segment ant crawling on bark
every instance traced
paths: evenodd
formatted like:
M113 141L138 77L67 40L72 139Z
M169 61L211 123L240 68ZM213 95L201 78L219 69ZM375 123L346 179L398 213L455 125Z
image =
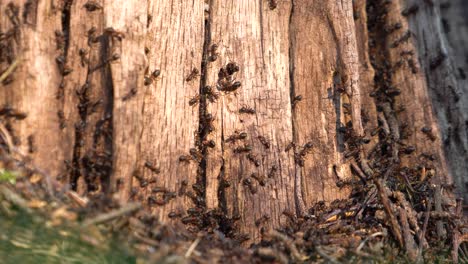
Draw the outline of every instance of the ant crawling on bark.
M199 70L197 68L193 68L191 72L186 78L186 80L185 78L186 82L189 82L196 78L199 74Z
M303 99L302 96L303 95L298 95L294 97L291 103L292 107L294 108L297 104L299 102Z
M154 70L150 76L145 76L144 81L144 85L147 86L151 85L156 79L160 76L161 72L159 69L155 69L157 70Z
M256 110L248 106L243 106L239 109L239 113L244 114L252 114L252 115L256 113Z
M250 153L247 155L247 159L253 163L256 167L259 167L260 166L260 162L256 156L254 154Z
M159 174L161 172L160 168L157 167L152 163L148 161L146 161L144 165L144 166L150 170L154 173Z
M212 62L216 61L219 55L218 51L217 53L218 45L219 44L212 44L209 49L209 54L210 54L208 58L209 61Z
M240 81L235 81L235 77L234 74L238 72L240 69L236 62L230 62L224 67L219 70L218 75L217 89L226 93L233 92L240 88L242 85Z
M258 138L259 140L266 149L269 149L271 145L268 139L263 136L259 135Z
M95 1L88 1L83 7L87 9L88 12L91 12L102 9L102 5L101 5Z
M226 142L230 142L234 143L238 140L242 140L246 138L247 138L247 134L246 132L242 132L234 131L234 134L230 135L225 141Z
M251 178L245 178L242 182L244 186L248 187L249 191L250 189L251 194L253 194L257 193L257 186L252 182Z
M198 104L200 100L201 96L200 98L200 95L196 94L198 95L196 95L189 100L189 104L190 106L194 106Z
M277 8L277 0L268 0L268 3L270 10L273 10Z
M136 88L132 88L122 99L122 101L126 101L130 99L136 95L137 94L137 90Z

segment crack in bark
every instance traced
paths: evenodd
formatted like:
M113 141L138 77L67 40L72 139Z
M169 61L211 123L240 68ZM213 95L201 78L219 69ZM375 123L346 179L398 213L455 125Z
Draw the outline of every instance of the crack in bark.
M71 13L70 11L73 4L73 0L66 0L64 4L64 7L62 11L62 17L61 21L63 34L65 39L64 44L64 57L67 58L69 46L70 36L70 27Z
M291 5L290 15L288 25L289 47L289 67L290 89L290 98L292 122L292 130L293 142L297 142L297 134L295 125L296 117L294 109L292 105L293 100L296 96L295 91L294 72L295 68L294 51L295 42L294 42L292 34L292 20L294 12L295 4L292 0ZM306 214L306 209L305 204L303 199L302 176L302 169L298 169L298 167L295 163L294 168L294 192L296 212L297 216L302 216Z
M207 108L208 101L206 97L207 96L203 96L205 92L205 87L207 84L207 75L210 52L211 34L211 23L212 19L211 12L211 8L213 4L212 0L210 0L208 4L210 9L208 10L210 11L208 16L205 20L205 31L202 55L201 68L201 73L199 89L199 126L197 136L198 136L196 144L198 151L202 154L202 158L199 164L197 171L197 175L196 184L200 185L204 193L200 194L202 196L204 203L205 208L206 206L207 167L207 158L208 152L207 147L204 143L208 136L209 132L206 128L205 120L208 113Z
M56 37L57 45L58 49L62 44L59 44L59 42L63 41L63 46L61 51L61 55L57 58L63 57L63 62L62 69L67 61L70 37L70 24L71 16L70 9L73 4L73 0L66 0L62 9L61 22L62 32L56 30ZM56 97L59 103L59 108L57 113L59 120L59 128L61 129L65 128L65 119L64 115L65 99L65 76L62 74ZM37 2L32 1L28 1L25 6L25 11L23 14L24 18L29 17L31 12L30 8L35 8L37 13ZM68 182L72 185L72 190L76 184L73 184L74 176L74 166L72 166L72 170L66 178ZM63 39L61 41L60 38L61 38L60 34L62 34ZM74 145L73 150L74 153L75 146ZM66 172L68 175L68 170ZM73 158L72 163L73 165ZM75 143L76 146L76 140Z
M113 111L114 91L111 67L109 63L109 59L113 55L110 36L102 35L95 40L100 46L99 48L100 60L95 67L89 60L87 63L85 84L75 93L78 97L78 103L77 107L79 116L75 124L75 143L73 147L72 170L70 182L73 190L77 190L78 186L78 178L83 177L86 192L93 191L101 187L104 193L108 194L112 191L116 191L116 186L111 186L111 177L113 165ZM91 86L91 75L99 69L103 76L101 82L102 87L104 94L103 98L95 102L91 102L92 91L94 87ZM102 117L94 124L89 124L89 116L94 113L100 101L104 104L103 109ZM86 139L92 136L91 149L86 149ZM92 50L92 43L88 41L88 47ZM94 126L92 131L87 130L90 125ZM102 145L98 144L101 138L103 141ZM70 22L64 23L68 25Z

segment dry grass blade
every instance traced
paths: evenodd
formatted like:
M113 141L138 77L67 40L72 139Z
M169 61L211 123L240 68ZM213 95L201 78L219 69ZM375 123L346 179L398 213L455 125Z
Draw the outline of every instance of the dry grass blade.
M200 238L198 237L190 246L185 254L185 258L190 258L190 257L195 249L199 243L200 242Z
M101 214L99 215L94 218L84 221L83 225L84 227L95 224L100 224L114 219L127 214L130 213L134 212L141 208L141 204L139 203L130 203L119 209L111 211L112 212Z
M18 65L20 61L20 59L16 59L8 68L0 77L0 83L2 83L15 69Z
M4 197L4 198L20 208L25 211L29 213L31 212L31 210L28 206L28 202L7 187L3 185L0 185L0 192Z
M14 147L12 138L10 134L3 124L0 121L0 137L5 143L8 149L8 150L12 150Z

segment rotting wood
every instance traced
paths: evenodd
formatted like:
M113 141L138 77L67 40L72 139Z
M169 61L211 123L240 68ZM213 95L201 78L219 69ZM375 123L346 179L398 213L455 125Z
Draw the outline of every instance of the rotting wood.
M88 1L84 0L72 2L68 26L68 43L66 57L69 67L73 69L71 73L64 77L57 93L57 100L61 103L66 120L63 130L73 132L73 154L69 170L63 173L69 174L67 178L71 185L82 195L90 195L102 192L108 193L110 189L110 177L112 165L112 121L113 89L111 78L110 65L119 62L111 57L120 56L119 52L110 48L111 39L105 32L103 9L98 9L91 11L87 7Z
M394 206L388 198L389 192L383 182L379 179L378 179L374 181L377 187L379 196L382 203L384 207L384 209L389 219L392 232L394 236L399 243L402 248L404 247L404 243L402 234L400 226L397 219L395 215Z
M419 253L413 236L411 233L411 231L410 227L408 223L407 213L405 209L403 208L399 208L399 215L402 231L403 238L405 246L406 251L411 261L416 261L418 258Z
M146 52L147 62L145 72L146 76L152 75L156 77L150 85L138 88L138 94L144 97L141 111L142 125L141 138L138 148L138 157L133 174L137 173L146 180L150 182L148 186L143 188L135 180L132 185L137 192L136 200L148 199L154 187L163 187L172 192L178 192L182 185L186 184L186 192L194 192L194 185L203 182L199 161L193 160L186 162L180 161L181 155L196 156L199 151L197 145L198 141L199 111L198 105L189 105L190 99L200 93L200 86L199 77L189 82L185 81L187 77L195 68L201 70L204 35L204 0L175 2L171 1L148 1L147 33L143 40L143 45L139 51ZM189 197L185 195L169 200L165 206L154 206L149 209L161 219L167 221L171 218L167 215L173 211L185 212L197 204ZM149 161L160 172L156 174L144 164ZM203 193L197 194L200 198L205 199Z
M142 112L145 92L143 84L146 66L148 62L145 55L145 42L147 33L148 7L147 2L135 1L115 1L110 5L104 7L104 29L108 28L123 33L122 37L116 37L108 35L110 54L117 53L121 57L117 62L110 65L110 78L106 81L111 82L113 93L112 114L111 118L113 131L112 148L113 153L111 183L112 190L117 190L118 182L122 182L118 192L121 201L126 202L130 197L134 175L138 168L141 139L143 128L143 119ZM122 100L132 89L136 89L136 93L131 100Z
M408 7L409 3L404 3L404 1L391 1L386 6L386 16L383 22L382 28L388 28L399 23L400 27L392 33L386 35L386 41L385 45L391 45L386 50L385 56L390 68L387 68L387 74L390 79L391 86L400 90L400 95L395 97L393 106L389 110L385 105L384 110L385 115L390 126L398 129L399 134L403 134L402 140L407 144L415 147L417 155L405 156L401 157L403 165L417 163L427 167L438 168L434 177L435 183L441 182L450 183L452 178L447 166L447 162L442 148L442 142L439 136L434 140L420 140L425 135L420 131L425 127L429 127L435 135L439 135L441 123L437 123L440 117L434 114L431 104L428 103L431 99L430 85L431 81L425 78L429 72L423 73L419 61L424 61L423 58L427 58L427 53L420 48L422 44L421 37L422 32L416 32L410 24L414 16L418 16L421 12L418 12L414 15L407 17L401 16L401 11ZM434 160L420 158L425 153L436 155ZM405 65L402 67L396 67L401 60ZM398 111L397 106L404 107L404 111ZM391 121L395 117L399 120ZM420 5L427 6L426 2ZM396 127L391 124L396 123Z
M344 136L338 131L349 121L353 121L352 125L357 135L363 136L364 132L361 119L361 93L358 74L359 68L354 24L352 3L339 4L331 3L311 3L307 1L294 1L294 12L291 18L291 58L293 62L291 75L295 95L301 94L304 98L294 109L294 140L300 145L312 140L314 147L301 172L302 176L302 190L306 206L311 206L319 200L331 201L346 196L346 188L339 190L335 183L336 179L334 170L346 180L351 176L350 168L344 160L343 154L345 147ZM350 112L346 114L343 106L346 102L351 105ZM306 28L315 28L306 35L301 31Z
M419 4L420 11L408 18L408 26L413 33L416 40L414 46L420 55L419 60L421 64L421 73L426 80L431 103L435 118L437 118L438 130L432 131L440 138L435 142L442 146L452 177L448 177L443 171L438 176L443 183L455 183L456 187L455 192L468 202L468 177L466 173L468 169L468 122L468 98L466 94L468 90L468 64L466 63L468 36L466 16L467 8L466 1L459 0L451 1L434 1L433 6L426 2ZM445 58L438 67L431 67L431 62L441 54L445 54Z
M40 46L29 50L29 39L17 46L33 56L4 79L5 89L0 103L12 101L15 109L28 114L24 122L7 122L6 127L13 131L10 143L32 154L34 161L62 178L81 194L91 195L112 191L124 202L130 199L141 200L162 220L177 219L187 212L195 223L202 219L191 214L208 214L205 209L221 210L234 222L240 217L241 231L259 241L262 227L278 227L288 222L282 212L293 212L298 220L309 215L307 211L316 202L348 197L349 187L340 188L337 183L352 182L350 165L364 183L387 168L384 178L403 177L407 188L413 191L413 184L402 171L414 163L421 171L421 181L429 177L438 184L452 184L441 148L444 142L446 151L454 149L454 142L461 142L453 153L463 153L465 146L460 98L457 106L461 116L447 126L443 114L432 112L430 98L448 91L456 93L447 102L457 101L459 88L457 81L463 74L451 66L451 50L446 48L440 28L427 15L439 16L438 9L424 2L417 12L405 5L406 1L382 1L378 9L383 13L367 12L365 1L312 3L305 1L185 1L108 2L67 0L54 7L55 0L16 7L0 4L0 30L12 30L12 48L18 38L39 38ZM438 35L429 42L439 48L426 54L424 25L421 21L432 21L429 26ZM441 194L435 213L430 216L442 223L451 215L442 213L446 197ZM394 166L375 159L375 151L391 148ZM384 74L391 87L381 87L372 78ZM453 161L455 174L462 172L463 155ZM378 88L387 95L380 101L369 96ZM374 70L375 61L391 63L388 68ZM433 71L440 86L448 84L447 90L432 86ZM269 220L257 227L254 222L269 213ZM446 80L440 76L448 69L457 73ZM43 76L30 64L39 64L46 69ZM367 31L366 24L377 24L378 32ZM11 60L0 64L1 72L11 67ZM416 228L412 213L408 212L409 227ZM296 145L290 152L283 151L291 141ZM245 135L228 143L230 135ZM438 110L445 101L433 103ZM37 99L30 106L26 97ZM52 38L55 45L44 46ZM58 159L49 162L51 154ZM376 35L382 42L374 43Z
M295 171L293 158L282 150L292 139L291 109L289 89L290 85L288 70L290 66L288 57L289 43L287 30L291 11L291 3L280 1L274 10L270 10L265 1L211 1L210 6L210 45L219 44L217 60L207 64L206 84L216 88L220 70L230 62L236 63L240 69L235 74L236 81L241 81L241 87L234 93L222 92L218 102L207 104L207 112L214 116L215 130L207 136L216 142L216 148L208 150L206 171L207 193L207 203L209 207L218 205L225 210L229 217L241 216L241 231L250 235L253 240L260 239L260 233L254 221L267 213L272 217L266 225L277 227L286 220L281 217L283 211L295 211L294 180ZM237 153L233 150L241 146L247 151L258 157L260 163L258 167L247 159L247 153ZM267 178L265 187L255 181L250 185L244 185L252 173ZM247 138L234 144L224 141L237 132L247 132ZM256 112L250 115L240 114L239 110L245 106L252 107ZM258 139L259 135L268 139L271 146L268 150ZM277 167L277 172L271 179L267 177L273 167ZM228 182L230 187L221 187L219 181Z
M63 73L59 68L55 58L61 54L51 42L56 38L55 31L61 28L63 4L55 1L40 1L37 5L27 8L22 1L5 1L0 4L0 32L2 32L0 54L0 73L4 71L13 65L13 61L21 59L15 70L0 85L0 105L8 105L28 115L22 122L14 122L10 124L13 131L12 135L14 143L23 153L28 153L28 137L34 134L36 151L30 155L34 162L55 177L65 168L61 158L71 153L64 133L58 129L58 123L57 110L59 106L55 99L56 86L58 87Z

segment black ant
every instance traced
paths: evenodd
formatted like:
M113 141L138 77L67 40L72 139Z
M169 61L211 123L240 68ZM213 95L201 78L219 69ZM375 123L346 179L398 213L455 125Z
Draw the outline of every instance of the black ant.
M269 140L263 136L259 135L258 138L259 140L266 149L269 149L271 145L270 144Z
M256 156L254 154L250 153L247 155L247 159L253 163L256 167L259 167L260 166L260 162Z
M98 3L95 1L89 1L82 7L85 7L86 8L88 12L92 12L97 10L102 9L102 6Z
M160 168L154 166L151 162L147 161L146 161L144 165L145 165L145 167L152 171L154 173L159 174L161 172Z
M189 82L196 78L196 76L200 75L199 74L199 70L197 68L193 68L191 72L187 77L185 80L187 81L185 82Z
M242 106L239 110L239 113L244 114L255 114L256 112L256 110L250 107L246 106Z
M132 88L122 99L122 101L126 101L130 99L136 95L137 94L137 90L136 88Z
M297 105L298 101L299 102L303 99L302 96L303 95L298 95L294 97L291 103L293 108Z
M275 0L268 0L268 2L270 10L272 10L276 9L277 5L277 1Z
M157 70L154 70L150 76L145 76L144 81L144 85L147 86L151 85L156 79L157 78L159 77L161 73L159 69L155 69Z

